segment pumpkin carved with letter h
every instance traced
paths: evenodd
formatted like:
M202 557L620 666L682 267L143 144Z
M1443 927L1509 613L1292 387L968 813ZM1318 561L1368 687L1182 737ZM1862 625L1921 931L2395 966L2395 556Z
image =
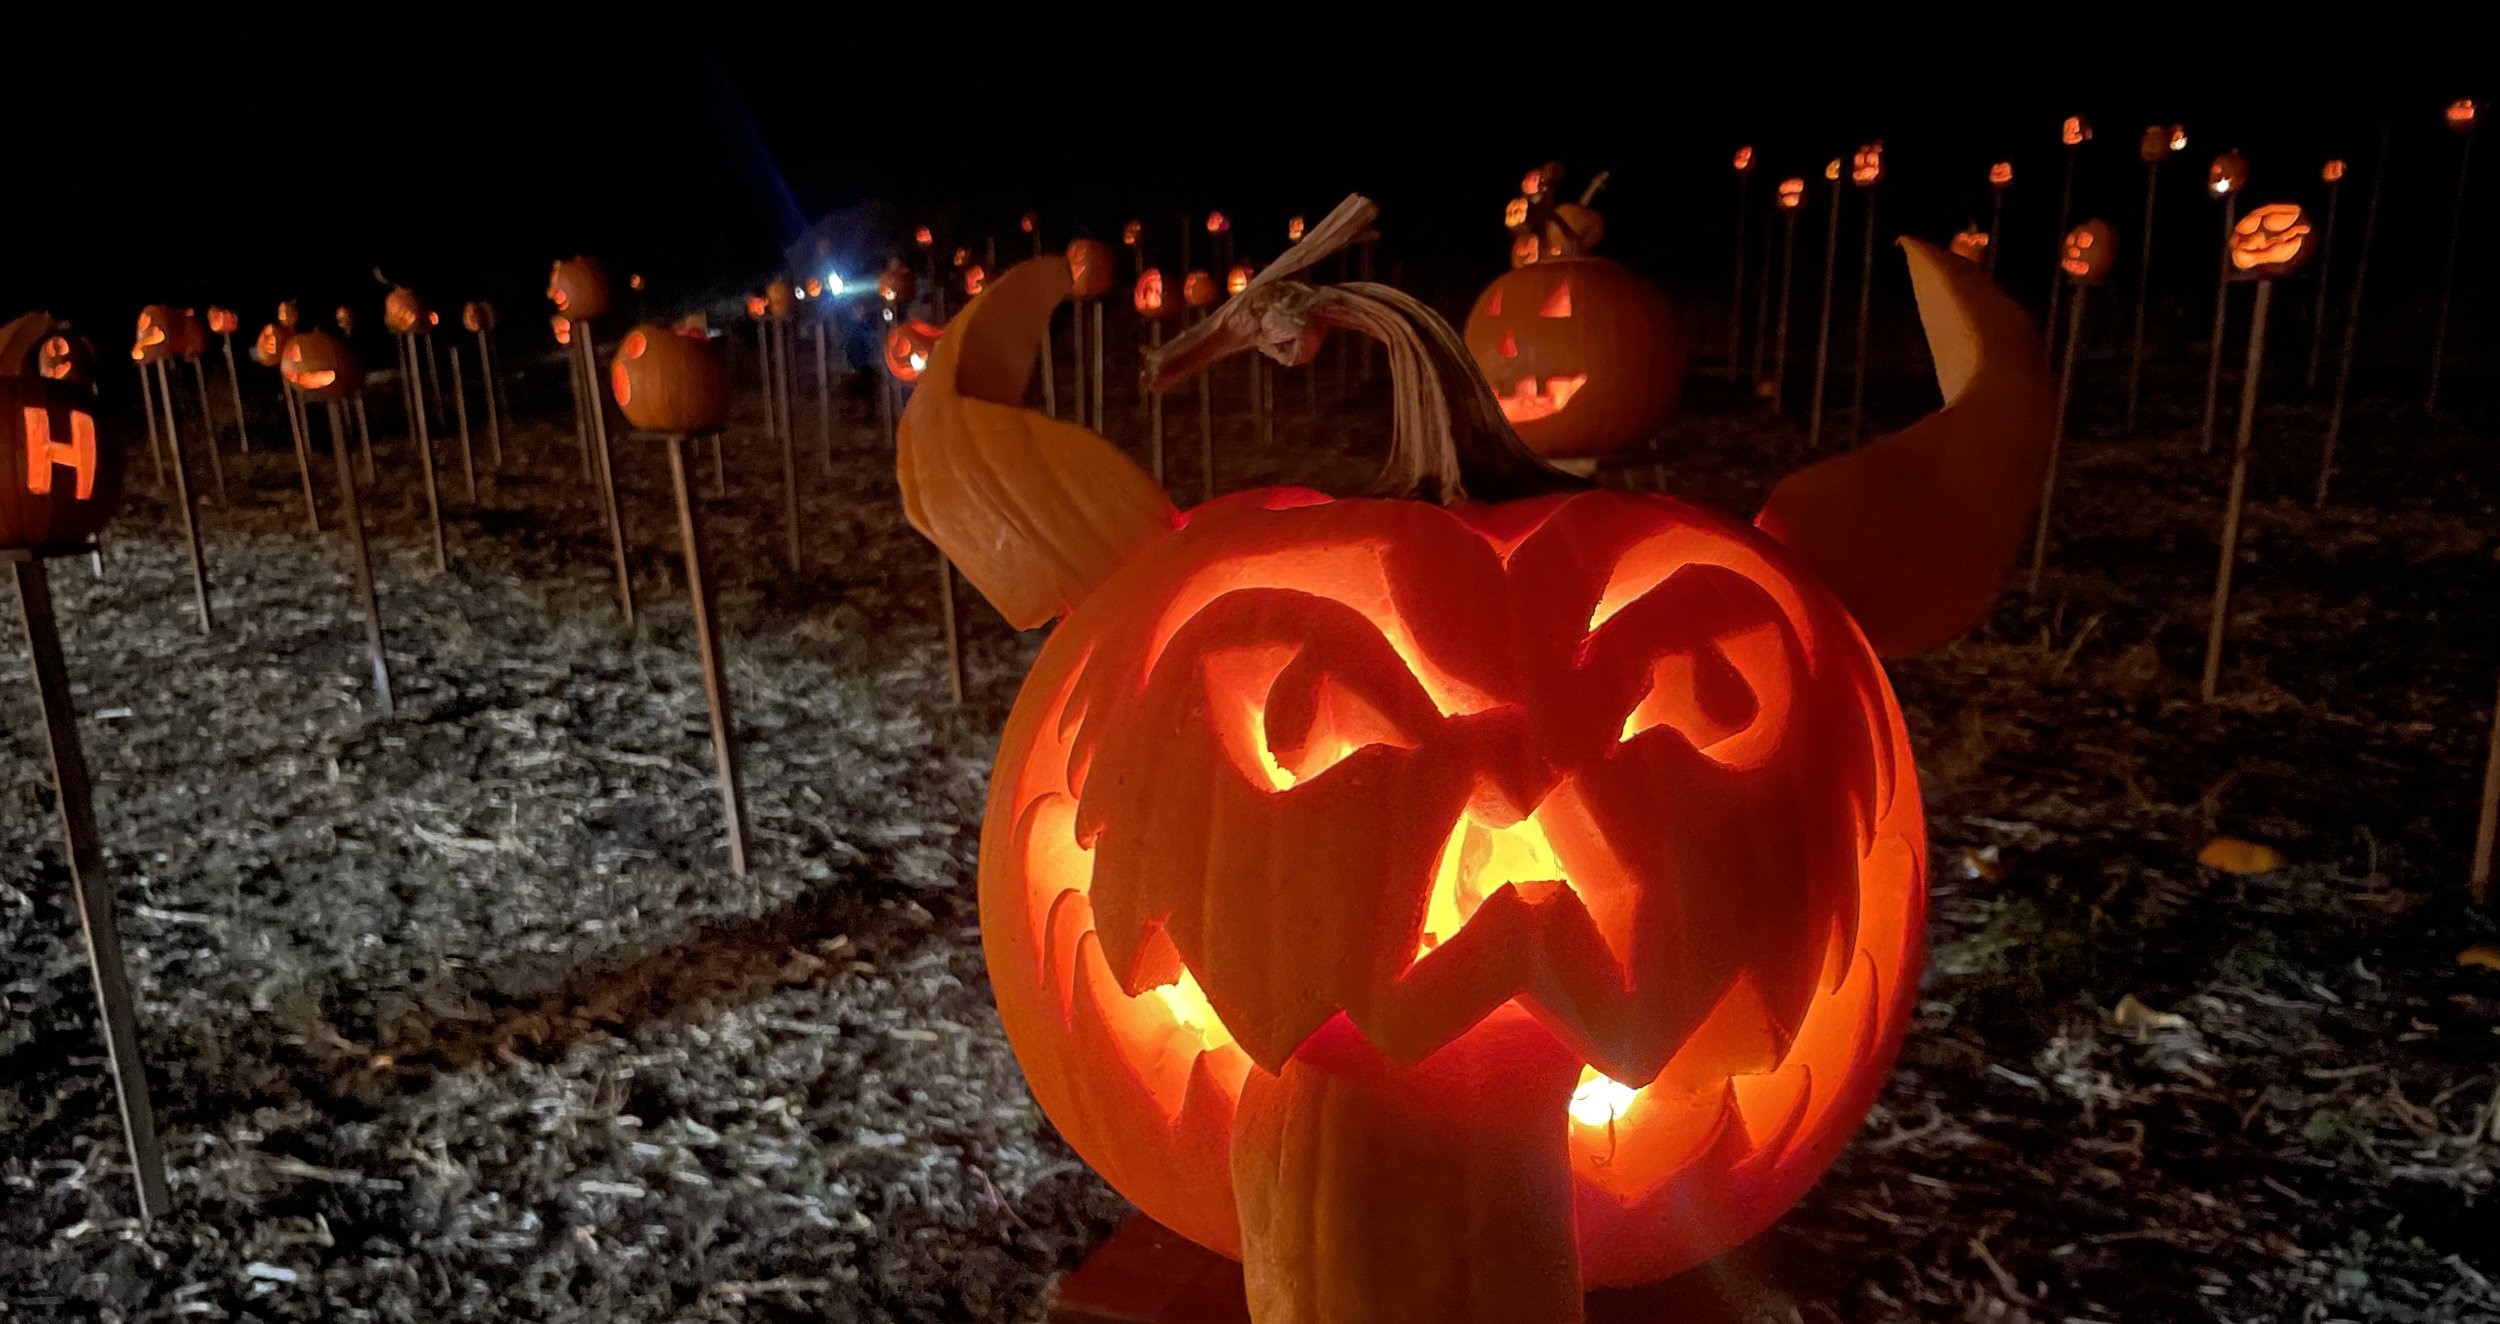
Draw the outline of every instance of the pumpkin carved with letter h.
M1447 324L1396 291L1302 286L1293 278L1364 231L1374 208L1353 198L1149 366L1164 390L1231 351L1278 342L1288 320L1387 340L1401 403L1382 497L1343 499L1296 487L1236 493L1179 513L1154 481L1101 436L1022 403L1053 308L1070 293L1066 262L1041 258L1005 273L948 328L901 420L898 466L907 515L1019 629L1057 621L1010 715L993 773L980 850L982 937L1004 1024L1039 1103L1074 1147L1149 1216L1245 1264L1251 1316L1261 1324L1549 1324L1580 1319L1586 1288L1646 1282L1694 1265L1768 1227L1834 1159L1878 1091L1914 1005L1924 906L1924 833L1909 741L1877 657L1944 643L1987 609L2013 560L2045 460L2050 398L2028 319L1972 266L1904 240L1947 404L1906 432L1790 475L1752 526L1664 496L1596 490L1541 463L1523 446Z

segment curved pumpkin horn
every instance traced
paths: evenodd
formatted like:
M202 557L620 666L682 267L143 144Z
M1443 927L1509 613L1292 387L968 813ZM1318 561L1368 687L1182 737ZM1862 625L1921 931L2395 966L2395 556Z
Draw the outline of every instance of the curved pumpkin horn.
M2030 319L1977 268L1920 240L1903 238L1907 259L1945 403L1939 411L1892 436L1792 473L1776 485L1755 523L1809 564L1840 597L1879 653L1898 656L1938 646L1971 628L1999 594L2019 552L2046 464L2054 398Z
M1045 256L1020 264L992 282L956 316L935 348L899 424L897 466L907 519L951 558L976 588L1018 629L1035 627L1067 612L1143 541L1174 526L1177 513L1160 485L1091 429L1050 418L1021 404L1052 312L1072 289L1065 258Z

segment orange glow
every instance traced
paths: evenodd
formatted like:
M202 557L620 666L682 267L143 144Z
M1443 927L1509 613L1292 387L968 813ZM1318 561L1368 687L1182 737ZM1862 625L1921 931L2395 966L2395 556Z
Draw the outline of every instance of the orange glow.
M1542 255L1542 245L1533 233L1523 233L1515 237L1511 246L1511 261L1514 268L1535 263Z
M290 331L296 329L299 324L300 315L297 302L292 299L281 301L277 307L276 320L278 325Z
M355 323L355 315L353 309L346 305L340 305L334 311L334 322L340 331L352 335Z
M1970 224L1952 237L1950 248L1953 254L1975 264L1981 263L1984 259L1990 240L1986 231Z
M2139 157L2148 164L2158 163L2168 158L2184 146L2185 136L2182 131L2160 125L2150 125L2144 130L2139 143Z
M628 286L630 290L638 292L645 289L645 278L639 273L630 273L628 279Z
M1526 225L1529 206L1529 200L1524 196L1514 198L1505 204L1504 223L1506 228L1515 230Z
M765 317L769 310L769 302L763 294L754 294L747 297L745 304L746 310L750 318L759 320Z
M1072 296L1080 300L1104 297L1111 292L1116 274L1117 256L1107 244L1094 239L1078 239L1070 243L1064 253L1070 275Z
M822 297L824 293L824 285L820 278L810 277L804 282L803 287L805 297L814 298Z
M1213 276L1206 271L1191 271L1184 277L1183 290L1184 301L1191 309L1205 309L1219 301L1219 289Z
M1524 423L1553 417L1567 409L1573 397L1587 383L1588 375L1583 373L1549 375L1541 384L1532 376L1517 380L1509 392L1497 391L1496 400L1506 419L1513 423Z
M1988 172L1988 181L1992 187L2001 189L2010 185L2014 177L2013 167L2009 161L1998 161L1991 165Z
M53 492L55 467L69 467L76 477L73 496L80 501L93 498L98 461L97 440L93 419L88 412L73 410L70 415L69 440L56 442L51 431L50 409L44 406L22 407L22 426L26 490L30 496L47 496Z
M2295 204L2277 203L2254 207L2234 224L2228 254L2234 277L2249 279L2270 279L2286 274L2305 261L2310 246L2306 243L2312 228L2306 214Z
M1231 229L1231 222L1221 211L1212 211L1206 216L1205 229L1209 234L1220 235L1229 233Z
M932 248L935 239L929 226L922 225L915 228L914 233L914 240L917 245L924 249Z
M1781 180L1777 187L1777 205L1782 211L1793 212L1800 210L1804 204L1804 192L1807 182L1799 176Z
M1823 173L1826 180L1836 182L1841 178L1843 164L1840 159L1835 158L1827 163Z
M621 357L628 360L638 360L646 353L648 346L647 339L643 331L636 329L628 334L621 344L619 352Z
M1883 146L1880 140L1857 148L1851 160L1851 182L1860 187L1872 187L1880 183L1884 175Z
M1305 231L1305 218L1299 214L1289 218L1287 225L1287 234L1289 242L1298 242L1303 238Z
M1750 145L1737 148L1733 158L1733 168L1740 173L1749 172L1754 164L1754 149Z
M2064 145L2071 147L2078 146L2092 138L2093 132L2088 122L2082 116L2069 116L2063 122L2061 129L2061 140Z
M228 309L212 306L208 315L208 326L212 332L229 335L239 329L239 319L236 313Z
M966 297L978 296L985 286L987 275L985 268L982 264L976 263L966 268L963 279Z
M2347 163L2340 159L2330 159L2322 165L2321 176L2322 181L2331 185L2339 183L2347 174Z
M550 322L555 341L561 346L569 346L572 342L572 325L570 319L559 314L551 317Z
M1133 303L1136 311L1145 318L1158 319L1167 313L1164 277L1159 269L1149 268L1140 274L1133 288Z
M1121 233L1122 244L1134 248L1138 245L1142 231L1142 222L1131 220L1123 225Z
M1028 234L1036 233L1038 221L1035 213L1028 211L1019 217L1019 228L1021 232Z
M2461 99L2453 102L2446 108L2444 116L2446 126L2453 131L2464 132L2473 129L2478 116L2478 104L2472 99Z
M2060 267L2068 280L2076 284L2097 284L2107 277L2116 260L2116 245L2114 231L2106 222L2091 220L2075 228L2065 237L2061 250Z
M885 339L884 360L888 371L896 380L909 383L917 380L944 331L945 327L918 319L903 319L889 329Z
M880 276L877 285L877 291L881 300L890 306L908 303L916 287L916 279L908 266L898 259L890 261Z
M2223 153L2214 158L2208 170L2208 188L2210 195L2219 198L2227 197L2238 190L2245 182L2248 167L2244 158L2234 150Z
M958 246L953 251L951 258L951 265L959 270L967 266L970 261L970 254L968 248Z
M39 352L39 374L53 380L73 380L78 371L75 348L65 336L53 335L44 341Z
M1229 295L1239 295L1245 290L1256 272L1255 264L1245 261L1234 265L1228 270L1226 278L1226 290Z

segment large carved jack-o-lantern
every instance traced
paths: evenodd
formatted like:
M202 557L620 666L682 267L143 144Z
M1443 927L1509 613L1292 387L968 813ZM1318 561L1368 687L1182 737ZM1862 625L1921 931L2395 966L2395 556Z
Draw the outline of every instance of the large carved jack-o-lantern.
M123 451L112 429L98 429L95 400L87 387L44 376L27 376L12 372L0 375L0 549L50 551L80 546L103 528L117 504L123 481Z
M1006 725L981 842L982 935L1004 1023L1040 1104L1074 1147L1149 1214L1204 1245L1241 1257L1258 1324L1568 1324L1586 1287L1647 1281L1699 1262L1768 1226L1835 1157L1878 1089L1914 1004L1923 904L1923 836L1910 747L1876 653L1920 649L1958 634L1994 599L2026 527L2047 444L2050 398L2028 320L1974 268L1905 240L1947 407L1904 433L1790 476L1752 527L1667 497L1581 489L1524 450L1448 327L1406 296L1291 283L1370 224L1372 208L1353 199L1152 364L1158 389L1303 320L1390 340L1398 411L1389 498L1341 500L1299 488L1240 493L1179 514L1156 483L1103 438L1023 406L1039 343L1070 282L1062 261L1019 265L958 315L901 421L898 467L908 515L1018 628L1059 619Z
M1625 266L1602 258L1565 256L1521 266L1498 278L1480 295L1466 322L1465 341L1512 426L1537 454L1556 459L1592 458L1644 439L1668 419L1680 396L1687 351L1686 337L1672 304L1657 287Z

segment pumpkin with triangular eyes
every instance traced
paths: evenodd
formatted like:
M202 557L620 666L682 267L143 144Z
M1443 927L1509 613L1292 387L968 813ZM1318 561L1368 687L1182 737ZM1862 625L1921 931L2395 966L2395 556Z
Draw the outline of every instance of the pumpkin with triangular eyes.
M1530 448L1546 458L1575 460L1595 457L1646 439L1671 417L1680 395L1689 342L1676 311L1662 290L1626 266L1600 257L1546 257L1499 277L1480 295L1465 324L1465 342L1511 424Z

